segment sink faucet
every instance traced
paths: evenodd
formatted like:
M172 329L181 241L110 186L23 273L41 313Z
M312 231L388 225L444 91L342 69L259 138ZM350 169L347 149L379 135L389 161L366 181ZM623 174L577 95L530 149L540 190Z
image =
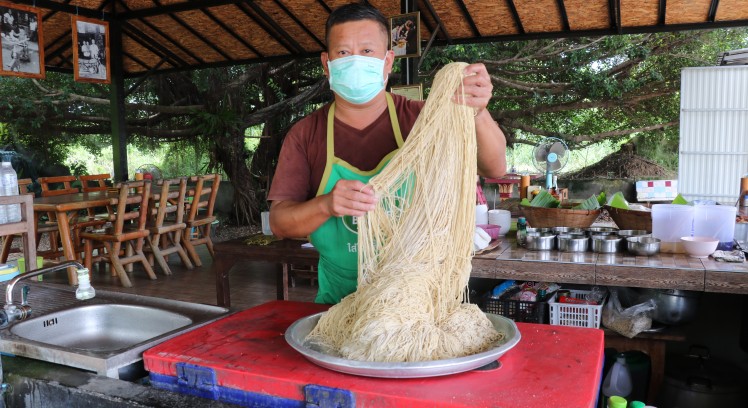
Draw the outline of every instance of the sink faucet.
M12 298L14 286L21 280L27 279L47 273L71 267L77 268L79 276L83 274L88 278L88 270L81 264L75 261L68 261L41 268L19 275L14 278L7 284L5 296L5 304L2 310L0 310L0 328L6 327L7 325L16 320L22 320L28 318L31 314L31 308L28 304L27 296L29 291L27 286L22 287L22 301L21 305L15 305Z

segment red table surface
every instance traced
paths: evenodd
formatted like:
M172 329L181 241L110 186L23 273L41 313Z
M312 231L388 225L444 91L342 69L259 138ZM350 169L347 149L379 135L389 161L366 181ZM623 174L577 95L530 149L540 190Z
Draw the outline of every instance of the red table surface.
M304 400L303 386L312 384L348 390L355 394L356 406L384 406L545 407L592 407L597 397L603 361L604 338L602 330L521 323L517 324L522 337L520 343L500 358L501 367L495 370L466 372L447 376L416 379L382 379L343 374L320 367L310 362L288 345L284 338L285 330L297 319L325 310L327 305L286 301L273 301L232 315L165 342L144 352L145 369L156 374L176 376L176 363L188 363L214 369L219 386L259 393L300 401Z

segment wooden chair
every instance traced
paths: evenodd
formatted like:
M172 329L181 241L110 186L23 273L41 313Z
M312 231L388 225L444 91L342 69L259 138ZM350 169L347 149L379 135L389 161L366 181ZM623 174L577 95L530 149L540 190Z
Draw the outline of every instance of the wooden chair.
M35 213L37 228L37 240L41 240L41 234L47 233L49 235L50 249L38 253L46 259L57 260L63 256L62 246L58 239L59 228L58 228L56 215L53 211L46 213L46 221L42 221L40 216L44 214ZM63 176L41 177L36 180L41 185L41 197L48 197L69 194L76 194L80 191L76 187L72 187L71 183L76 181L76 176ZM73 223L77 222L77 216L74 216L69 220Z
M37 269L36 260L37 256L36 251L36 246L33 204L33 194L22 194L17 196L0 196L0 205L11 205L20 204L21 208L21 222L8 223L0 225L0 236L4 236L6 242L12 241L12 237L17 234L21 234L23 241L22 249L26 262L26 271Z
M70 186L72 182L76 181L76 176L69 176L40 177L37 180L41 187L41 196L44 197L55 196L67 194L74 194L79 192L78 188Z
M87 192L106 191L111 187L107 185L107 181L112 177L108 172L103 174L91 175L82 175L77 178L81 184L81 189L83 193ZM98 210L94 208L88 208L87 210L89 219L95 224L95 220L110 220L114 214L114 209L110 206L105 206L106 213L96 211Z
M107 173L103 174L91 175L82 175L77 177L81 184L81 188L83 192L106 191L109 187L106 182L108 180L111 178L111 175Z
M158 187L152 188L152 194L149 203L149 212L148 229L150 233L147 239L148 245L144 248L145 252L150 252L149 258L151 265L153 256L167 276L172 274L167 262L170 254L177 253L185 266L189 269L193 269L193 265L181 243L183 234L186 228L184 220L185 206L185 198L187 187L186 178L164 179L158 182ZM171 186L177 186L178 190L174 191Z
M12 249L12 244L15 238L22 238L22 234L12 234L4 237L2 247L0 251L0 263L6 263L10 253ZM33 182L29 177L24 179L19 179L18 182L19 195L31 194L33 198L33 193L29 193L28 188ZM33 213L31 219L33 225ZM35 229L34 230L34 234L36 234ZM36 246L35 249L36 252Z
M157 279L143 251L144 241L149 234L146 224L148 213L148 203L151 185L150 181L138 181L119 184L118 200L116 207L116 214L112 222L112 226L104 229L80 232L80 236L84 241L84 262L86 267L91 269L93 261L93 254L94 242L102 242L107 251L107 260L119 277L123 286L131 288L132 284L126 272L125 266L138 262L142 264L148 275L152 279ZM124 249L124 255L120 252Z
M188 212L186 221L186 225L188 230L183 236L183 244L193 262L197 266L201 266L202 263L195 249L196 245L206 245L211 256L215 259L215 254L210 236L211 224L217 219L213 214L215 202L221 178L219 174L211 174L192 177L190 181L196 182L194 189L190 189L188 195L192 200L188 205Z

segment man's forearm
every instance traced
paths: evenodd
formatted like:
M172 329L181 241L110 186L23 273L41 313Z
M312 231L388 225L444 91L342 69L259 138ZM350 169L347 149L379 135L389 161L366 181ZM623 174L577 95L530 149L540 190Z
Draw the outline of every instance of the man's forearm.
M506 173L506 140L502 131L485 108L475 117L478 154L478 172L480 176L491 178L500 177Z
M271 206L270 217L270 224L273 234L282 238L303 238L308 236L327 220L330 216L324 211L321 203L322 197L317 197L305 202L283 201L274 201Z

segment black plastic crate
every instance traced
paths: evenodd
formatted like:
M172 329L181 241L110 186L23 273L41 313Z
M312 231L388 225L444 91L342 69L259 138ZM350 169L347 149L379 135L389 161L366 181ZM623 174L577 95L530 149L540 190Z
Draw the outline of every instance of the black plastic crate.
M479 306L483 312L501 315L506 317L516 322L547 324L549 323L549 305L546 300L541 302L533 301L503 300L494 299L490 297L490 293L487 293L482 299Z

